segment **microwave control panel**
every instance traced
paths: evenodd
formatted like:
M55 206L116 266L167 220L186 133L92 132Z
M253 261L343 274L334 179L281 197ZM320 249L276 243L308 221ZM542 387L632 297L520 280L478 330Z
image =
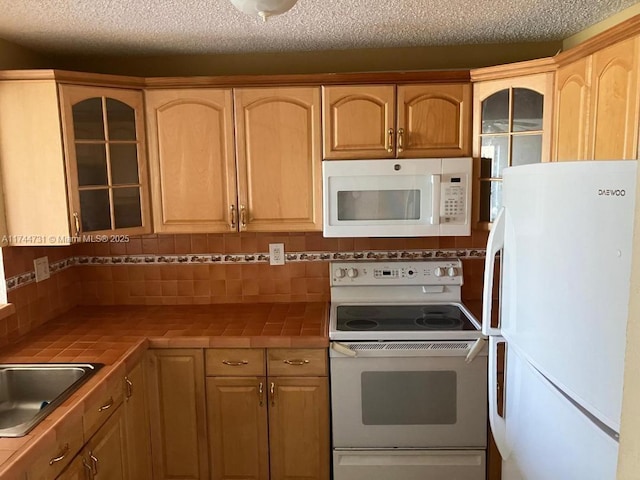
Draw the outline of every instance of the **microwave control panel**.
M441 184L440 219L441 223L459 223L464 224L466 220L466 203L468 183L466 175L461 175L452 174L448 175L443 175Z

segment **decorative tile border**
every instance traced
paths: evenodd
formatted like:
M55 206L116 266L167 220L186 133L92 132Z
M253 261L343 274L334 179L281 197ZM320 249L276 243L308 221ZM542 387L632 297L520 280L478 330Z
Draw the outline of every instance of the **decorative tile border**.
M84 256L72 257L50 264L50 274L54 274L76 265L108 265L112 266L127 265L213 264L246 264L269 263L269 254L255 253L253 254L200 254L178 255L133 255L111 256ZM340 252L294 252L285 254L286 262L307 262L341 260L383 260L412 259L421 260L435 258L484 258L486 251L482 249L433 249L431 250L374 251ZM35 272L31 271L8 278L6 282L7 292L26 285L35 282Z

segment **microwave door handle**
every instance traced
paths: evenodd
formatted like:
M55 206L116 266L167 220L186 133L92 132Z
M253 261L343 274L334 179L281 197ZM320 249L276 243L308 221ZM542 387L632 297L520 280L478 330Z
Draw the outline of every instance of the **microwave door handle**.
M431 219L430 223L434 225L440 224L440 208L441 186L441 175L437 174L432 174L431 177L432 193L431 206L432 210L431 215Z

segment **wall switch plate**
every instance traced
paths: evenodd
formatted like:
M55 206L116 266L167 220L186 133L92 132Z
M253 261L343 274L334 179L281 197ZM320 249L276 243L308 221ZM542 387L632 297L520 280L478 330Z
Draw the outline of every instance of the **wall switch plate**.
M44 256L46 257L41 257L34 260L34 266L36 278L36 283L50 278L50 273L49 266L48 257Z
M285 261L284 244L282 243L275 244L269 244L269 251L270 265L284 265Z

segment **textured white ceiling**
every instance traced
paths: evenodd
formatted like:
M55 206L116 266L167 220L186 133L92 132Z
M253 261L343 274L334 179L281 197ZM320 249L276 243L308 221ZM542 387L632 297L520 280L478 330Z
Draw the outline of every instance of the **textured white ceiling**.
M544 41L563 39L634 4L638 0L299 0L292 10L265 23L237 11L228 0L0 0L0 38L43 52L66 54L186 54L301 51L315 50Z

